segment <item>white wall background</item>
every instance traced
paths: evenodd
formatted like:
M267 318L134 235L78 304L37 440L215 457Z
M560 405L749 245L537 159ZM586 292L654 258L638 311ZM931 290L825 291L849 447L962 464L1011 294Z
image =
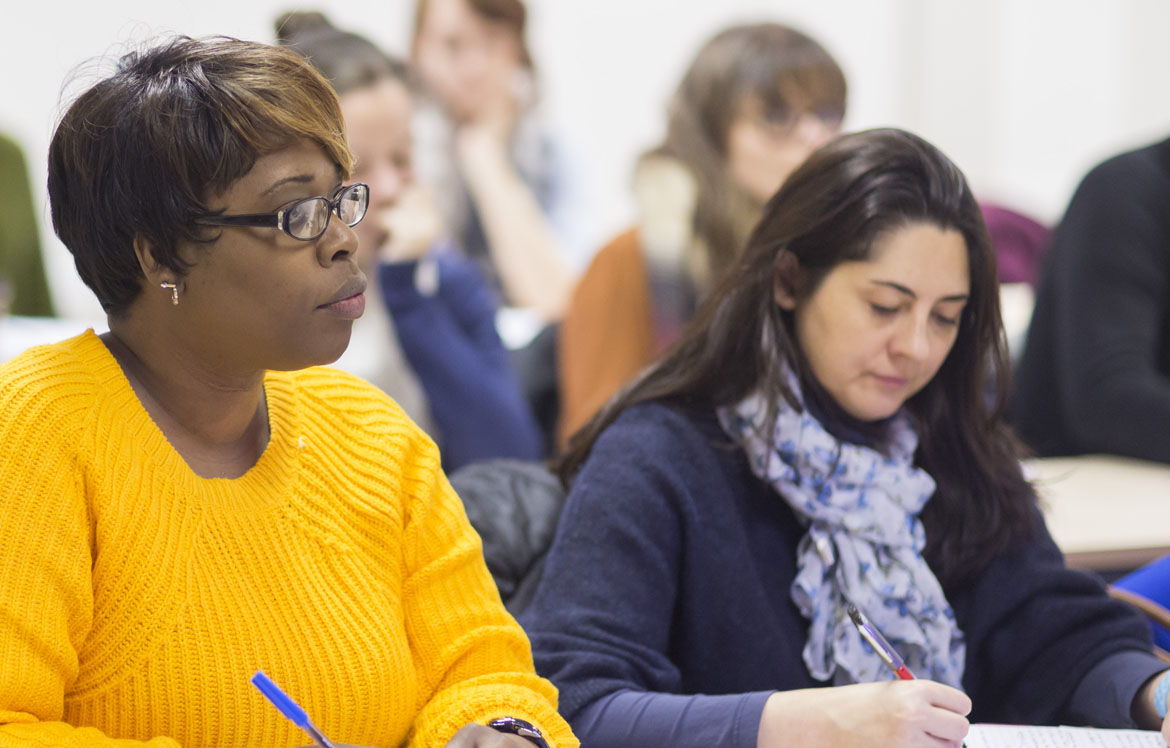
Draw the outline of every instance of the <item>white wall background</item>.
M1047 221L1056 221L1082 172L1108 154L1170 134L1170 2L1163 0L638 0L531 0L530 42L541 71L549 116L583 156L598 192L596 235L611 234L629 220L628 170L634 156L660 136L665 102L694 52L707 37L728 23L768 19L794 24L821 40L840 61L850 82L847 129L892 125L910 128L941 146L966 172L980 196L1001 200ZM34 185L41 198L42 231L56 304L65 316L98 317L101 309L73 272L70 256L52 235L43 193L45 154L67 76L79 63L168 32L198 35L218 33L270 41L272 18L296 6L326 10L338 26L358 31L400 54L405 48L413 5L412 0L289 2L285 0L110 0L87 4L5 0L6 41L0 49L0 125L25 146Z

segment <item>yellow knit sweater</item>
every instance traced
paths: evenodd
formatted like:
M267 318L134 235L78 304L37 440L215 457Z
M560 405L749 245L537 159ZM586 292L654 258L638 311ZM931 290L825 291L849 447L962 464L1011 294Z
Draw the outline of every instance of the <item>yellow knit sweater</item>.
M131 745L284 748L311 742L275 710L248 681L262 669L302 705L323 732L337 742L374 746L443 746L461 725L509 714L536 723L557 746L578 745L555 710L556 690L534 674L528 640L503 607L483 561L480 543L440 468L437 449L388 398L363 381L327 368L266 375L265 386L271 434L266 450L249 472L237 479L202 479L192 472L154 424L103 343L91 332L61 343L34 349L0 367L0 747Z

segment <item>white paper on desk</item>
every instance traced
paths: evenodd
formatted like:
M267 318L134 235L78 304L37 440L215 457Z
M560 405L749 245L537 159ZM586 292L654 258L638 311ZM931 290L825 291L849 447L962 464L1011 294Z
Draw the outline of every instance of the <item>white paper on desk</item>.
M1047 727L977 724L972 725L964 743L969 748L1168 748L1159 732L1134 730L1113 730L1071 727Z

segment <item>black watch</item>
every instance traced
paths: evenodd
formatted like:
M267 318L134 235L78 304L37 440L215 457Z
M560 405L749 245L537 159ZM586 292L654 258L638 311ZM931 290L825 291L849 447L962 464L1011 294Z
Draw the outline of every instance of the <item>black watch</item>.
M500 732L517 735L525 738L540 748L550 748L541 731L529 722L515 717L501 717L488 722L488 726Z

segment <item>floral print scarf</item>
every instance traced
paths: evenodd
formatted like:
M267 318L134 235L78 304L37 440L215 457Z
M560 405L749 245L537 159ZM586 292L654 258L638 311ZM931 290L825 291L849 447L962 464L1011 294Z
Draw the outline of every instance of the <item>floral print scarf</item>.
M743 445L753 472L789 504L808 529L797 548L797 574L791 590L792 599L811 624L803 658L813 677L836 684L871 682L894 677L862 639L846 613L850 602L862 611L901 655L913 674L960 688L964 668L965 643L940 584L921 554L926 537L919 513L936 489L932 477L912 464L918 438L904 412L891 418L888 453L838 440L805 408L798 412L781 399L775 422L765 423L766 400L757 393L717 413L724 430ZM800 398L798 379L789 371L789 385Z

